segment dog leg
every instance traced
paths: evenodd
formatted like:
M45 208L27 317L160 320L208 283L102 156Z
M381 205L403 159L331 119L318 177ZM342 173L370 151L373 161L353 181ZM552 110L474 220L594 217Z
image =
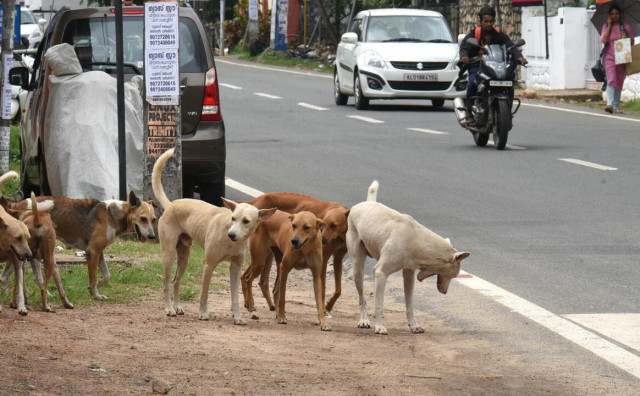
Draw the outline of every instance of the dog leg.
M376 317L375 330L375 334L387 335L388 332L384 324L384 292L388 275L381 269L384 268L384 260L381 258L376 266L374 270L375 274L375 313Z
M366 257L366 252L359 248L351 249L350 247L350 256L353 263L353 273L355 285L359 296L360 316L360 320L358 324L358 328L371 328L367 310L367 305L364 296L363 286L364 274L364 268Z
M67 298L65 291L64 291L61 279L57 265L54 268L53 272L53 276L60 298L63 303L64 307L67 309L74 309L73 305Z
M406 307L406 313L409 327L412 333L424 333L424 329L417 323L414 318L412 300L414 288L415 280L415 270L405 269L403 270L404 288L404 292Z
M110 273L108 267L104 258L104 254L103 251L100 255L99 262L99 268L102 275L101 279L98 282L97 286L98 288L109 281L110 277Z
M97 299L103 300L108 298L104 295L99 294L98 290L97 277L97 273L101 254L98 254L96 250L90 249L86 249L86 255L88 267L89 279L89 290L92 296Z
M182 277L187 267L190 253L191 243L183 243L181 240L176 247L177 257L177 267L175 276L173 282L173 306L175 314L180 315L184 315L184 310L180 304L179 291Z
M44 284L43 280L42 271L42 264L40 260L36 259L32 259L30 262L33 274L34 280L39 289L42 289Z
M171 316L173 317L177 315L171 297L171 271L175 255L175 243L171 244L170 242L161 242L161 248L163 260L164 277L163 288L165 303L165 310L166 316ZM159 240L163 241L162 238Z
M14 294L16 306L19 314L23 316L27 316L27 311L25 303L24 288L24 275L23 262L14 258L13 262L15 273L15 283Z
M240 257L235 259L230 262L230 269L231 291L231 307L234 323L234 324L239 325L246 325L247 323L246 319L244 318L239 309L239 301L238 295L240 279L241 270L244 259L244 255Z
M47 262L45 269L44 282L41 281L40 288L41 292L42 308L44 312L55 312L48 303L48 293L47 288L49 281L53 274L53 270L55 267L55 263ZM33 263L40 260L32 259L31 262L34 269L34 275L37 266L39 271L40 264Z
M331 317L329 314L332 310L337 300L341 294L342 275L343 269L343 258L346 253L346 249L338 250L333 253L333 260L335 288L334 294L326 304L326 313ZM325 290L326 288L326 277L325 279Z
M322 295L323 290L322 273L321 266L322 268L322 262L320 257L318 257L317 262L318 266L310 264L311 270L313 277L313 285L315 297L318 316L318 320L322 331L331 331L331 326L327 322L325 317L323 296Z
M271 255L266 258L264 267L262 272L260 276L260 279L258 284L266 301L271 311L275 311L276 309L275 305L271 297L269 289L269 280L270 272L274 262L275 258ZM274 287L277 287L277 278Z
M278 324L287 324L285 312L286 286L288 275L294 265L290 265L287 260L283 259L280 266L278 289L278 293L275 297L276 309L276 316Z
M210 283L213 271L218 266L218 261L210 261L210 258L206 257L205 260L203 273L202 284L200 299L200 307L199 320L209 320L210 316L207 310L208 295Z

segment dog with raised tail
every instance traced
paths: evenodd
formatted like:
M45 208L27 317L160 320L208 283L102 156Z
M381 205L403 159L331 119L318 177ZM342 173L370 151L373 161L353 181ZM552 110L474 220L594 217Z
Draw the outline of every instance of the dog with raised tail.
M101 201L94 199L77 199L55 196L40 196L35 199L39 202L52 201L54 206L49 213L54 226L57 237L69 247L86 251L89 279L89 290L92 296L97 299L106 299L107 297L99 293L98 288L104 284L111 278L104 256L104 250L114 242L116 237L124 234L135 233L141 242L156 238L153 226L156 218L152 202L147 202L140 200L132 190L127 201L113 200ZM18 203L10 205L11 208L21 211L26 210L31 200L24 200ZM98 282L97 277L98 267L102 273L102 277Z
M374 180L368 191L367 200L352 207L348 219L347 244L349 255L353 263L355 284L358 292L361 315L358 328L370 328L370 324L363 292L364 266L366 257L372 257L378 261L374 268L375 278L375 313L376 319L375 334L388 334L387 329L384 324L383 314L384 292L388 276L395 272L402 270L404 283L404 292L408 324L412 333L424 333L423 328L415 321L412 304L414 284L414 275L418 270L417 279L420 281L437 274L437 288L440 293L446 294L451 280L457 277L460 270L461 262L469 256L469 252L459 252L451 245L450 240L441 237L417 222L411 216L400 213L376 201L379 184Z
M32 259L32 252L29 246L29 242L30 236L28 228L23 222L16 219L8 213L0 205L0 262L5 262L10 261L14 271L16 273L13 294L13 301L20 315L25 316L27 312L24 295L24 280L23 261ZM12 170L0 176L0 191L3 184L12 179L19 180L18 174ZM0 313L2 309L0 305Z
M205 257L201 291L199 320L206 320L210 317L207 308L209 287L213 271L221 261L230 262L231 294L231 305L234 324L246 326L246 321L239 310L238 293L240 282L240 274L248 248L249 237L261 221L268 219L276 212L276 208L259 210L251 204L239 203L223 198L223 202L228 208L215 206L200 200L190 199L178 199L171 202L164 192L161 177L166 163L174 154L174 149L169 149L157 159L152 172L152 186L155 197L164 210L159 220L158 231L164 269L164 287L165 311L167 316L183 315L184 311L179 302L179 294L180 282L188 263L191 245L194 241L203 248ZM177 269L172 282L171 271L177 253ZM170 295L171 282L173 283L173 301Z

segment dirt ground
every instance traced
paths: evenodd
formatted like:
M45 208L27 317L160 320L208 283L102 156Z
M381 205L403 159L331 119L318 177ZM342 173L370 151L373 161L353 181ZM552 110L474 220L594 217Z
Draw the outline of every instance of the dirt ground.
M331 332L321 332L316 324L310 273L306 271L293 271L288 283L287 325L278 325L255 285L254 290L258 310L252 314L244 311L249 325L237 326L232 324L229 289L211 293L208 309L217 315L212 321L199 321L197 302L185 303L185 316L166 318L160 290L144 301L129 305L114 305L101 302L94 306L67 310L57 305L57 313L43 313L37 308L39 301L32 301L28 316L22 317L5 305L0 316L0 358L2 365L0 394L5 395L115 395L156 393L174 395L416 395L508 395L523 392L529 395L588 394L589 382L577 387L571 373L562 372L542 361L532 364L480 332L465 332L433 316L420 313L416 317L425 329L425 334L411 334L406 323L404 304L387 298L385 318L389 336L375 335L372 329L359 329L355 326L359 318L355 288L348 273L344 282L343 293L329 322L333 328ZM368 294L370 313L373 307L373 295Z

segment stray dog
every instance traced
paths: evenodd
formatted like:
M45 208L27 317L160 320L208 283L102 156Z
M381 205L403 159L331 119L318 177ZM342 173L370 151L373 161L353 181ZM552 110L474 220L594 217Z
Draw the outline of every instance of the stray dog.
M62 284L55 258L56 234L49 213L53 207L53 202L49 201L45 201L38 205L35 195L32 191L30 204L27 210L20 212L13 209L7 211L27 225L31 237L29 241L29 246L33 255L31 262L34 275L34 280L41 290L42 302L42 309L46 312L55 312L48 303L48 295L47 286L52 276L53 276L59 294L64 307L68 309L73 309L74 307L68 300ZM0 284L4 286L7 282L9 277L13 271L11 266L7 266L2 274L0 278ZM45 276L43 281L41 271L41 260L45 265ZM15 300L11 305L15 307ZM3 206L7 205L5 200Z
M24 282L23 261L31 259L32 253L29 247L29 241L30 235L27 226L7 213L3 207L0 207L0 262L11 261L16 274L15 279L13 295L13 300L17 309L19 314L23 316L27 315L27 311L24 299ZM18 180L18 174L11 170L0 177L0 190L4 183L10 179Z
M54 226L57 237L69 247L85 250L88 267L90 294L97 299L108 298L98 292L98 288L109 280L110 274L104 258L104 250L115 241L116 237L123 234L135 232L141 242L156 238L153 226L156 217L152 203L141 201L132 190L127 201L112 200L102 201L91 199L73 199L65 197L51 196L41 196L36 198L38 202L52 201L54 206L49 213ZM11 206L14 210L27 210L30 200L24 200ZM97 282L97 271L99 267L103 277Z
M256 277L261 276L260 285L264 296L272 310L276 309L276 317L279 324L286 324L285 303L286 282L289 272L294 268L299 270L309 267L313 276L313 285L319 322L322 330L327 331L332 330L325 318L322 294L322 233L325 227L325 223L310 212L304 211L294 214L278 211L270 219L260 224L256 229L250 240L251 263L242 277L242 286L245 299L245 307L251 311L255 310L251 288L252 282ZM278 274L274 288L275 307L269 295L268 280L270 270L274 256L278 265Z
M375 311L376 319L375 334L388 334L384 325L383 312L384 293L387 277L394 272L403 270L405 300L408 323L412 333L424 333L423 328L414 320L412 301L414 285L414 272L418 270L417 279L421 281L430 276L437 275L437 288L442 294L446 294L451 280L459 275L461 261L471 254L466 252L460 253L455 250L448 239L444 239L418 223L409 215L402 214L382 204L375 202L379 183L375 180L370 187L367 200L352 207L349 218L347 237L348 251L354 267L354 278L359 297L361 316L358 328L371 328L363 293L363 273L366 256L379 260L374 268L375 278Z
M191 245L194 240L203 248L205 253L199 316L199 320L208 320L207 302L210 282L213 271L221 261L230 261L230 268L232 309L234 324L245 326L246 322L239 310L238 291L241 270L244 262L250 235L262 221L268 219L276 212L276 208L260 210L251 205L244 203L239 204L223 198L223 202L231 209L217 207L203 201L191 199L179 199L171 202L165 194L161 181L162 172L166 162L173 156L174 148L164 153L157 159L152 172L152 187L155 196L164 210L159 220L158 231L164 267L164 286L165 310L167 317L185 314L179 303L179 293L180 281L188 263ZM171 269L177 252L177 269L173 282L173 302L170 296L170 285Z
M334 294L326 304L325 310L328 315L341 294L343 259L347 252L346 242L347 220L350 210L337 202L325 201L306 195L287 192L275 192L264 194L248 202L259 208L277 207L279 210L293 214L303 211L311 212L323 221L326 225L322 235L323 240L322 263L321 277L322 281L322 297L325 302L327 264L330 257L333 256L335 287Z

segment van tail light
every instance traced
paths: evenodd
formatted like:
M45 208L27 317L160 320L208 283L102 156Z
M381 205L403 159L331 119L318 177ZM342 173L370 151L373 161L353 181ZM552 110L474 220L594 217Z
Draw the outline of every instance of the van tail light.
M216 76L216 71L215 66L208 70L205 76L205 84L203 104L200 121L221 121L222 119L220 108L220 104L218 84Z

